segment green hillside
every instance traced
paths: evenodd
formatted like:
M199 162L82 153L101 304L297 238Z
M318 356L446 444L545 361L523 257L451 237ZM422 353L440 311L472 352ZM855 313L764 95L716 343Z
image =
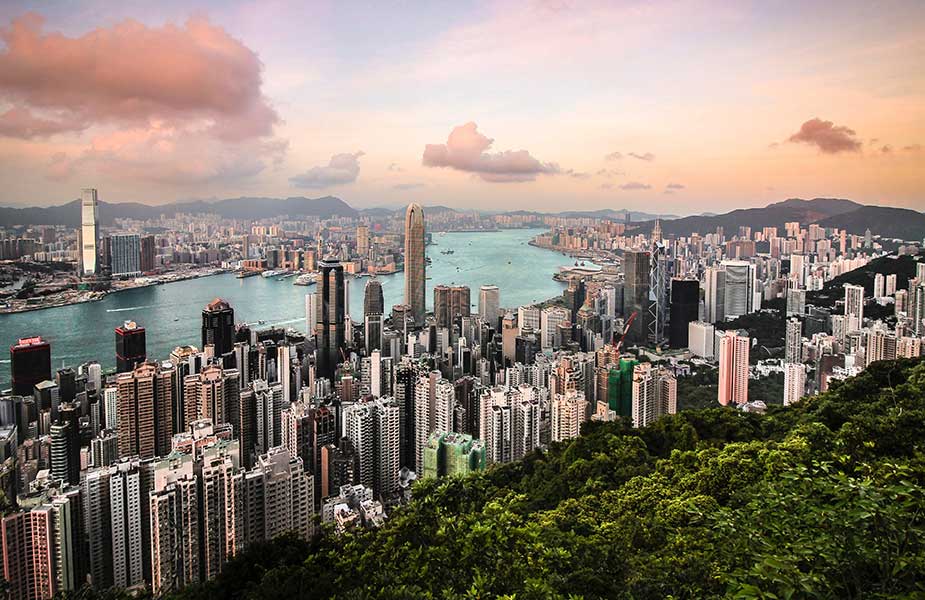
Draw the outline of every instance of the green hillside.
M925 595L925 459L922 436L925 425L925 361L877 362L861 375L790 408L772 407L764 416L720 408L686 411L638 431L619 423L588 423L581 438L518 462L466 478L421 482L415 489L415 499L377 531L318 539L312 544L286 539L253 547L227 565L218 580L185 590L177 599L408 598L740 598L907 598Z

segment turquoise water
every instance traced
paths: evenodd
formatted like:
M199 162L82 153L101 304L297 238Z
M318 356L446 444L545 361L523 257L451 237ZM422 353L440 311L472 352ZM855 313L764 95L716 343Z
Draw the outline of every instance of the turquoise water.
M0 315L0 341L6 349L20 337L41 335L51 342L54 369L64 364L73 366L89 360L98 360L106 370L114 367L114 328L126 320L134 320L146 328L148 357L165 360L173 348L183 344L200 345L201 309L214 297L224 297L235 309L236 321L265 322L258 327L283 326L305 331L304 296L316 288L291 285L293 279L280 280L258 277L237 280L231 273L110 294L101 301L9 315ZM470 286L473 305L478 303L478 287L484 284L496 284L501 289L501 306L513 307L547 299L562 292L563 285L551 279L559 266L573 264L569 258L559 253L531 246L527 244L541 229L472 233L451 233L433 235L434 243L426 249L433 263L428 266L427 303L432 307L432 285L453 283ZM380 277L387 311L394 304L403 301L403 273ZM350 279L350 313L356 322L362 319L363 291L367 278ZM10 378L8 354L4 351L0 360L0 388L8 387ZM439 251L450 249L455 253L446 256Z

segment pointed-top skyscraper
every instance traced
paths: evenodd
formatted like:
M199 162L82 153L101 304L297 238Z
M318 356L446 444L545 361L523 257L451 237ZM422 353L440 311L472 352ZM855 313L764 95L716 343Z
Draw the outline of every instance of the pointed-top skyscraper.
M413 203L408 205L405 216L404 267L405 278L404 299L406 305L410 306L412 314L416 323L422 323L426 308L425 283L426 278L425 269L425 230L423 209L419 204Z

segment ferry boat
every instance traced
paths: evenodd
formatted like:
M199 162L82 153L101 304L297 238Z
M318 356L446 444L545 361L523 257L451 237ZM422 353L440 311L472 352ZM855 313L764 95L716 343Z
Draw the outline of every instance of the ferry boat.
M445 255L449 255L454 254L455 251L451 249L447 249L440 252L441 254Z
M315 283L315 278L314 274L310 273L306 273L298 276L293 282L294 285L305 286L311 285Z
M256 276L261 272L254 270L245 270L243 271L238 271L235 276L239 279L249 278L250 277Z
M280 274L280 271L272 270L266 270L261 273L262 277L267 278L271 278Z

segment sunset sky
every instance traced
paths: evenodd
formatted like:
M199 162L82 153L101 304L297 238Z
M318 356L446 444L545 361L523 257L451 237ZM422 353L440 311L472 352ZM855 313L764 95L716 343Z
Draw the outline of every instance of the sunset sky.
M790 197L831 196L925 210L925 2L685 2L550 2L134 2L3 2L0 10L0 205L55 205L77 197L81 187L98 187L101 201L163 203L181 199L242 196L336 195L356 207L423 203L475 208L556 210L614 208L685 214L761 205Z

